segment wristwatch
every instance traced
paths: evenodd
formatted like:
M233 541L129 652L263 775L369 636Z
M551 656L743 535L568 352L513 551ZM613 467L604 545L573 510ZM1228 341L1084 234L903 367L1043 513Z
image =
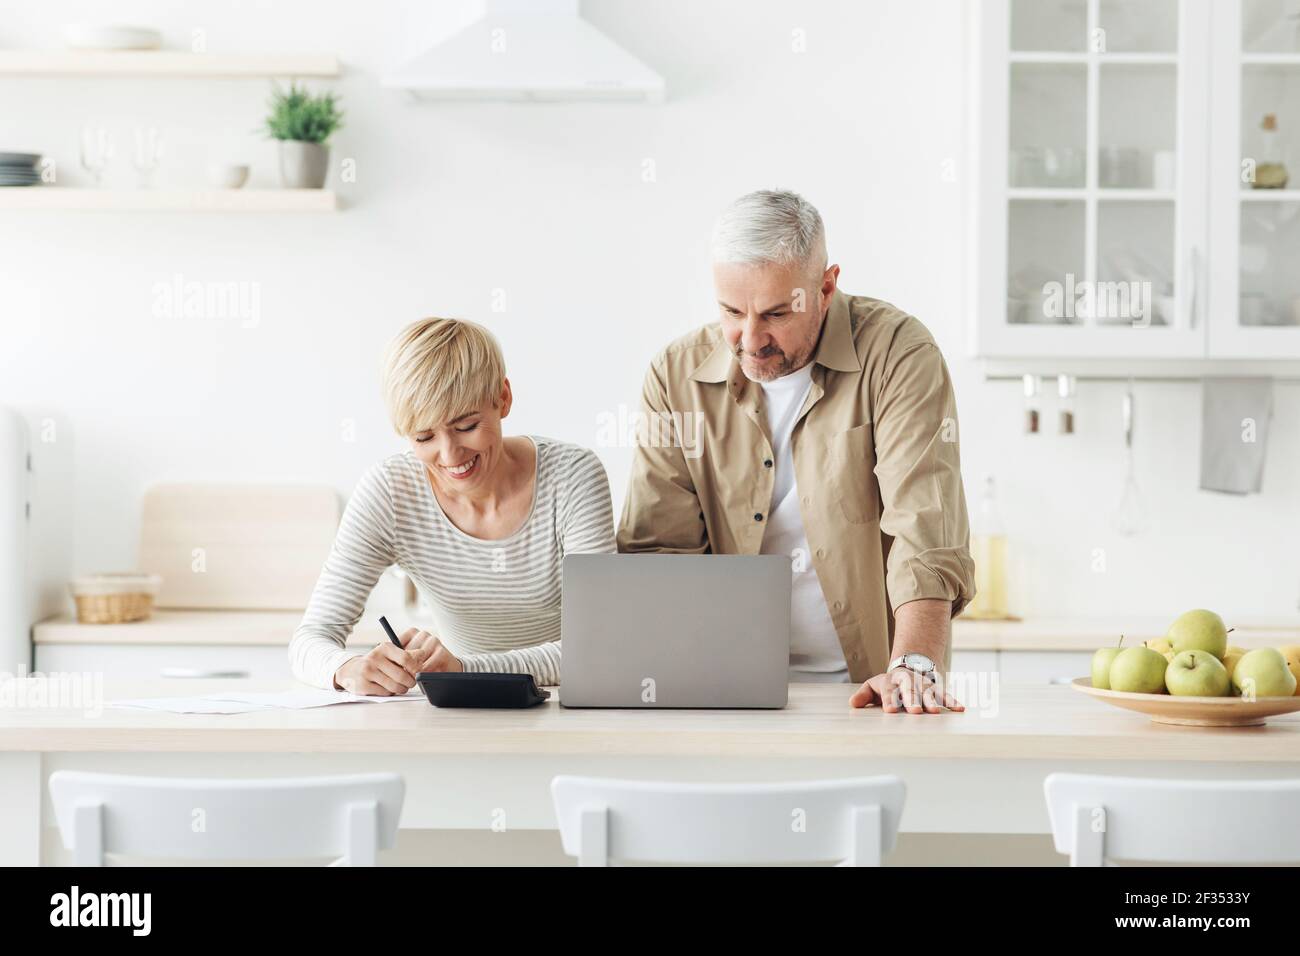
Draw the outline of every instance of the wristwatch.
M907 653L891 660L886 672L887 674L900 667L904 667L920 676L933 676L937 668L935 662L925 655L917 653Z

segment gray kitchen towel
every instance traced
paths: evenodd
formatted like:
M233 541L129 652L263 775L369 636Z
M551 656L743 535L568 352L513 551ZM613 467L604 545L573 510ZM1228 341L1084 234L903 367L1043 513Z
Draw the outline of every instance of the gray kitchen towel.
M1273 380L1268 378L1216 378L1203 379L1200 489L1235 494L1257 493L1261 489L1268 430L1273 404Z

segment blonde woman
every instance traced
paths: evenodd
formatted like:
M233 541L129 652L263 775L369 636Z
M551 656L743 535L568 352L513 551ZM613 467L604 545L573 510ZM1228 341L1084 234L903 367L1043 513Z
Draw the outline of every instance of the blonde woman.
M561 561L567 553L616 551L611 499L605 471L593 451L538 436L503 436L502 424L512 407L512 393L499 347L489 331L471 322L433 317L407 326L388 347L382 384L389 414L396 431L411 443L408 450L385 459L365 472L349 501L329 555L288 651L296 677L317 686L380 696L406 693L421 671L476 671L531 673L540 684L559 684ZM411 628L401 635L402 649L385 640L363 655L344 646L382 572L396 563L434 606L436 635Z

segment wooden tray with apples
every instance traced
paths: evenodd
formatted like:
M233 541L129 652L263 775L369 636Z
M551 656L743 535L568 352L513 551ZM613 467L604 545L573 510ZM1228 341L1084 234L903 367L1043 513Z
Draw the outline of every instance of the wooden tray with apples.
M1228 644L1228 630L1217 613L1199 609L1184 613L1172 623L1166 637L1126 649L1120 644L1094 653L1091 676L1072 680L1074 689L1123 708L1147 714L1156 723L1193 726L1251 726L1263 724L1268 717L1300 711L1300 646L1248 650Z
M1262 724L1269 717L1300 711L1300 696L1257 698L1253 701L1234 696L1211 697L1207 696L1178 696L1166 693L1136 693L1107 690L1093 687L1089 677L1079 677L1070 682L1075 689L1116 706L1146 714L1156 723L1195 726L1254 726Z

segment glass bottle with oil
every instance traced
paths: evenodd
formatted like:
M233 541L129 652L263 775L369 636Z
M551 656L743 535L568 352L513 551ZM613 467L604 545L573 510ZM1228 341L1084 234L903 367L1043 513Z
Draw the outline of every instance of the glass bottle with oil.
M987 475L972 527L971 548L975 569L976 594L962 616L969 618L992 620L1003 620L1011 618L1007 604L1006 553L1006 536L998 513L994 478Z
M1284 152L1280 140L1276 114L1270 113L1265 115L1261 124L1261 155L1256 167L1253 188L1258 189L1284 189L1289 183L1289 174L1285 163Z

